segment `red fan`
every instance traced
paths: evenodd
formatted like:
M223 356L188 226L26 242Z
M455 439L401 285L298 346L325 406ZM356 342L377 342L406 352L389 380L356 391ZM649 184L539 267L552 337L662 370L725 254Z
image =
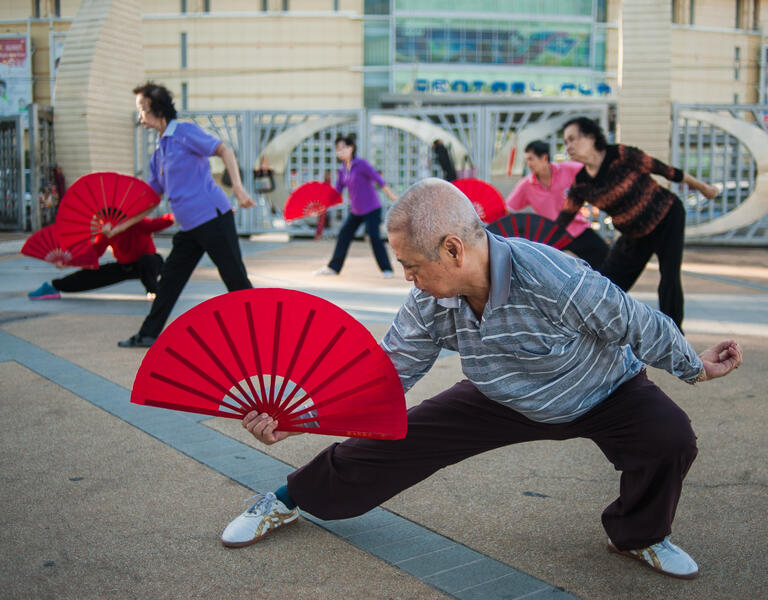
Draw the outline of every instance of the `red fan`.
M80 244L68 249L64 248L59 239L56 225L49 225L32 234L26 241L21 250L22 254L49 262L54 264L59 263L66 266L94 269L98 268L98 254L90 244Z
M85 242L94 243L101 234L101 229L104 224L109 223L114 226L160 203L160 198L148 184L138 178L113 172L96 172L81 177L70 186L61 201L57 214L56 223L60 240L67 248Z
M399 378L390 360L365 328L340 308L320 298L301 292L282 289L251 289L226 294L201 303L172 322L157 339L145 356L134 381L131 402L209 415L240 419L251 410L268 413L278 421L278 430L399 440L405 436L407 426L404 394Z
M342 203L342 197L333 186L326 183L313 181L301 185L288 197L284 209L284 217L286 221L290 221L311 216L319 215L325 213L329 207Z
M466 178L453 181L453 184L461 190L470 200L473 204L476 211L484 223L490 223L504 216L507 212L505 207L503 198L499 191L493 186L481 180L473 178Z
M539 215L530 213L511 213L487 226L488 231L508 237L520 237L552 246L558 249L562 249L573 241L573 237L555 222Z

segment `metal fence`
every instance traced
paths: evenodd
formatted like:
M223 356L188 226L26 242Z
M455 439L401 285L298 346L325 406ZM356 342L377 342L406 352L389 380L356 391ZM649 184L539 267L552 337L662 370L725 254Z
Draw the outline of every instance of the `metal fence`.
M35 230L54 222L60 196L55 184L54 170L56 166L52 109L32 104L27 107L27 114L10 117L0 117L0 229Z
M0 229L24 230L24 207L25 189L24 166L24 131L22 115L11 117L0 117Z
M284 223L281 216L285 200L296 187L308 181L334 181L338 163L335 156L334 140L338 134L356 134L358 154L371 162L396 192L425 177L441 175L439 167L432 158L432 141L436 138L447 140L458 161L457 170L470 170L478 177L494 184L504 195L514 187L517 177L508 177L506 170L510 149L527 138L548 140L553 150L552 157L563 151L557 135L565 120L579 114L598 118L607 129L609 103L581 103L550 103L495 106L423 107L389 110L280 111L226 111L181 113L180 118L194 122L232 147L237 154L246 190L258 201L256 210L237 211L236 222L240 234L281 231L297 234L315 231L312 219L292 224ZM156 143L156 133L137 126L135 171L138 176L147 178L149 159ZM263 155L275 171L276 189L266 196L257 192L251 174ZM345 215L346 204L330 210L326 231L334 232ZM224 168L221 161L213 159L211 164L214 177L219 181Z
M37 230L47 225L54 223L57 209L60 199L55 180L56 161L54 135L53 111L52 107L42 107L36 104L31 104L28 111L29 119L29 158L30 190L36 191L36 195L30 194L30 212L29 217L32 230Z
M721 191L713 201L681 184L673 184L673 189L683 199L687 212L687 243L762 246L768 244L768 198L761 201L765 191L757 187L760 175L759 162L764 164L768 156L768 129L766 125L768 105L726 105L674 104L672 110L671 163L698 178L716 186ZM727 230L714 234L718 221L728 225Z

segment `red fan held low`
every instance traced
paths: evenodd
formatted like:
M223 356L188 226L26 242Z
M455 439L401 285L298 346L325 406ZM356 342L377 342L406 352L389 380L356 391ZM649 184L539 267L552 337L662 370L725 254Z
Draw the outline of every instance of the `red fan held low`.
M398 439L405 437L407 426L404 393L398 376L390 360L365 328L342 309L320 298L302 292L280 289L252 289L228 293L202 303L179 317L166 328L146 354L135 379L130 400L135 403L241 420L249 411L266 412L279 422L277 430L369 438Z
M490 223L504 216L507 212L502 195L495 187L484 181L473 178L466 178L453 181L453 184L463 192L469 199L472 203L476 211L484 223Z
M332 206L343 203L342 197L333 186L322 182L308 182L300 186L288 197L283 211L285 220L290 221L323 214Z
M78 244L69 249L64 247L58 238L56 225L49 225L32 234L26 241L21 250L22 254L54 264L65 266L93 269L98 268L99 257L90 244Z
M493 233L499 234L505 237L519 237L549 245L561 250L573 241L573 237L555 222L539 215L530 213L511 213L487 226L487 229Z
M60 240L67 248L84 243L95 243L102 231L102 227L108 223L114 226L160 203L160 198L148 184L140 179L127 175L111 172L96 172L81 177L70 186L61 201L57 214L56 223Z

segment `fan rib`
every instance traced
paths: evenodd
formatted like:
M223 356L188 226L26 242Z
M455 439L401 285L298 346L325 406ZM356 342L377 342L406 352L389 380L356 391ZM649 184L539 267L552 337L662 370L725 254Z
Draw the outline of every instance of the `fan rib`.
M557 230L556 228L552 228L543 240L541 240L542 243L547 244ZM541 225L540 226L540 230L543 225L543 220Z
M292 417L298 417L308 412L334 403L340 399L357 395L364 391L377 387L386 383L387 377L381 376L344 391L317 402L310 406L305 407L301 410L294 412L289 412L289 422ZM314 417L308 420L316 420Z
M534 241L538 241L540 239L539 237L541 233L542 228L544 224L544 220L539 220L539 224L535 234L534 235L531 239Z
M101 187L101 194L100 198L103 204L103 208L108 208L106 192L104 184L104 179L103 175L98 178L100 189Z
M271 373L269 394L269 398L267 406L268 410L272 410L276 405L277 403L275 399L275 384L277 368L277 364L279 353L279 345L280 333L282 322L282 314L283 302L278 300L276 308L275 326L273 340L273 345L271 367Z
M283 380L279 391L277 397L282 398L287 383L291 378L291 376L300 352L303 348L312 322L316 313L315 309L311 309L309 312L298 341L296 345L290 362L283 376ZM280 403L278 405L279 408Z
M135 183L131 180L128 185L122 198L116 205L122 212L124 214L127 212L121 209L125 203L132 188ZM115 188L115 196L117 193L117 185Z
M509 237L501 221L500 220L497 224L500 231L501 235L505 237Z
M297 383L295 387L277 408L279 414L283 414L282 411L284 407L290 403L293 397L297 394L300 389L303 389L305 383L318 367L321 362L327 357L330 351L347 329L345 326L341 326L312 363L303 376Z
M216 364L224 375L228 378L230 382L240 393L243 397L247 397L247 394L238 381L229 371L221 361L195 330L191 326L187 326L187 331L204 351L208 354L209 358Z
M242 413L230 413L214 409L209 409L201 407L192 407L175 403L164 401L149 399L144 400L144 404L155 407L174 410L179 410L199 414L203 414L218 417L222 417L234 419L242 419Z
M164 351L191 370L206 381L212 385L225 395L228 396L242 406L242 408L248 411L252 409L249 405L235 395L228 389L209 375L202 369L187 359L170 347L166 347Z
M229 332L226 327L221 316L220 311L216 310L213 313L214 317L229 348L252 394L249 398L246 394L246 401L251 410L256 408L255 399L257 395L249 374Z
M193 395L197 396L214 404L224 406L241 414L244 414L243 409L230 404L223 400L210 395L184 383L177 381L159 373L152 371L149 376L167 384L187 392Z
M288 407L284 409L280 412L280 415L289 414L298 406L308 399L312 399L325 387L344 373L370 353L370 349L366 349L349 361L332 374L310 391L306 392L304 396L295 401Z
M262 373L262 368L258 346L258 341L256 335L256 330L252 310L252 306L250 302L245 303L246 316L249 330L256 369L259 381L261 394L258 399L257 404L257 410L261 411L265 408L264 406L266 398L266 391Z

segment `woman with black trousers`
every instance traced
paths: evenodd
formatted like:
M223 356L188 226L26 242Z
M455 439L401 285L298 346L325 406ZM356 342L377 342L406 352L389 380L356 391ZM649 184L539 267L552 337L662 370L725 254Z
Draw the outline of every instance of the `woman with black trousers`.
M174 235L171 251L163 267L156 298L138 333L118 343L120 347L149 347L161 332L178 298L203 254L207 253L216 266L223 281L229 291L252 288L242 259L231 205L224 191L214 182L208 161L209 156L220 156L232 181L232 189L241 207L246 208L256 205L243 187L234 152L219 140L208 134L195 124L177 121L175 108L169 90L150 82L134 89L139 117L144 127L157 130L159 134L157 148L151 158L149 184L158 194L166 193L180 230Z
M584 164L569 189L566 201L557 219L559 225L566 228L585 202L604 210L612 218L613 226L623 234L612 246L599 271L626 292L633 286L654 253L659 259L660 281L658 289L659 310L671 317L678 327L682 325L684 304L681 273L686 212L680 199L653 179L650 174L660 175L671 181L682 182L711 199L718 193L716 188L660 161L633 147L622 145L608 145L604 134L597 122L581 116L566 123L564 130L564 141L570 158Z

